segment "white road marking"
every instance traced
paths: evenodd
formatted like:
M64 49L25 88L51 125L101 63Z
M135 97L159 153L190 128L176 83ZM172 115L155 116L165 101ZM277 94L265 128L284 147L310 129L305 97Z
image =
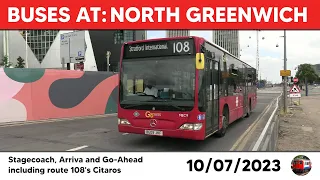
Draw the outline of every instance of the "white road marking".
M82 146L71 149L67 150L68 151L76 151L89 147L85 145L86 146Z
M262 104L268 104L264 109L259 115L257 118L247 129L237 140L229 151L235 151L240 149L240 151L242 151L246 142L247 142L248 134L250 135L252 134L252 130L255 130L256 126L263 116L269 112L269 111L272 106L274 102L277 98L273 98L271 102L267 103L259 103ZM257 104L259 104L258 102Z
M263 140L263 139L265 136L270 125L270 124L274 117L276 112L277 112L279 105L278 103L280 98L282 94L281 92L281 94L277 99L276 103L276 107L269 118L266 125L265 126L263 130L255 144L252 150L253 151L258 151L258 149Z
M124 133L121 135L128 135L130 133Z
M22 121L16 122L0 123L0 128L7 127L22 126L27 125L38 124L45 123L62 122L67 121L80 120L84 120L100 118L107 117L112 117L116 116L116 113L114 113L112 114L98 115L94 116L90 116L76 117L70 118L52 119L42 120L38 120Z

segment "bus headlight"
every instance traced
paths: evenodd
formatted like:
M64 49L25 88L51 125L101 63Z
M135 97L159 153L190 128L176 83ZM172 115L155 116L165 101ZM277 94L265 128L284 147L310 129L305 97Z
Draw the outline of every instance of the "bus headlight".
M126 119L118 118L118 125L121 125L119 124L124 125L130 125L130 122Z
M184 124L178 129L187 130L195 130L196 131L201 129L202 127L202 123L196 123L194 124L188 123Z

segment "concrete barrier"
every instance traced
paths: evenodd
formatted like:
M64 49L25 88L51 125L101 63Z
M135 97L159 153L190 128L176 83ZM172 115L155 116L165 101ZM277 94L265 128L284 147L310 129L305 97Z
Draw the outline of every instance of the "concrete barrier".
M0 68L0 122L29 121L48 119L64 118L108 114L117 112L118 74L107 72L89 72L45 69Z

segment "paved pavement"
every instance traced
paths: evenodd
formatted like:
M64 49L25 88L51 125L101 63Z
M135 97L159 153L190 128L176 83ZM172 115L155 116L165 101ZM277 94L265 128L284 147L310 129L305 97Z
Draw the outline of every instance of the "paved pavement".
M319 120L320 111L319 106L320 96L311 96L307 97L305 96L301 98L301 104L298 106L294 106L289 109L289 114L280 116L280 127L278 145L278 151L319 151L320 147L320 118Z
M75 120L43 123L23 125L16 126L12 125L7 127L5 126L0 127L0 151L65 151L69 150L74 151L229 151L239 138L258 117L268 105L279 93L274 93L259 92L258 97L258 105L249 118L245 118L238 121L231 125L225 137L221 138L211 137L204 141L195 141L158 137L154 137L142 135L128 134L122 134L117 131L117 117L96 118Z

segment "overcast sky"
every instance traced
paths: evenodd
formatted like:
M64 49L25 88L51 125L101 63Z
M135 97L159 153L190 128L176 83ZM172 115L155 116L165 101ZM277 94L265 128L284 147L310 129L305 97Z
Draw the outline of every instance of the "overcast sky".
M297 72L293 69L298 65L303 63L307 63L314 64L320 63L320 31L287 31L287 68L291 70L293 75ZM283 37L283 31L260 31L260 41L259 45L260 57L260 67L261 75L262 79L266 79L275 83L279 83L281 80L279 69L283 69L284 46ZM256 31L240 31L240 45L242 50L240 59L255 67L256 67L256 50L257 45L256 36ZM203 37L212 42L212 31L191 31L191 35L199 36ZM165 31L148 31L148 39L153 38L165 37ZM276 47L277 43L280 46ZM261 38L264 37L264 40Z

